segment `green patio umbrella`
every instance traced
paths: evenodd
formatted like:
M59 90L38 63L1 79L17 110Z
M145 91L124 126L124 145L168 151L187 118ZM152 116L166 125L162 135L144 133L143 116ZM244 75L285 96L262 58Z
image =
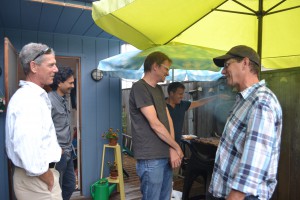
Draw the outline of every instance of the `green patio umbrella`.
M173 44L167 44L146 49L142 51L140 50L124 53L105 59L100 61L98 68L103 71L110 72L111 75L118 76L122 78L133 79L140 79L144 71L142 67L146 57L151 53L155 51L160 51L164 53L170 57L173 61L171 66L170 75L167 79L174 81L183 81L187 78L189 80L205 81L209 81L216 80L222 76L219 67L215 66L211 58L218 56L225 53L225 51L221 51L219 50L206 48L198 46L181 44L171 45Z
M300 66L300 28L299 24L300 14L300 0L186 0L102 0L93 4L92 16L97 25L107 32L143 50L155 46L171 43L183 43L216 49L227 50L236 45L241 44L250 46L258 51L262 58L263 67L276 69L294 67Z
M225 53L225 51L215 49L211 49L203 47L191 45L181 44L167 44L146 49L141 52L136 56L132 59L138 63L143 64L146 57L151 53L156 51L160 51L168 55L172 59L173 63L171 68L174 69L197 70L201 70L220 71L220 68L214 65L213 61L210 58L218 56Z

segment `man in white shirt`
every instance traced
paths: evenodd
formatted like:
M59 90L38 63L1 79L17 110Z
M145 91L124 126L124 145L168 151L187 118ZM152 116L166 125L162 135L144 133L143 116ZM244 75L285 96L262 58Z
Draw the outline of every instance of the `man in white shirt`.
M7 155L14 165L15 169L13 177L14 191L18 200L24 200L33 199L37 200L44 199L49 199L62 200L61 189L59 185L59 173L54 169L55 165L60 159L62 151L57 141L54 125L51 116L51 103L46 92L43 88L46 85L52 84L55 73L58 71L56 64L55 55L53 50L44 44L30 43L23 47L19 55L20 60L26 77L26 81L20 80L20 87L12 97L9 103L6 118L6 147Z

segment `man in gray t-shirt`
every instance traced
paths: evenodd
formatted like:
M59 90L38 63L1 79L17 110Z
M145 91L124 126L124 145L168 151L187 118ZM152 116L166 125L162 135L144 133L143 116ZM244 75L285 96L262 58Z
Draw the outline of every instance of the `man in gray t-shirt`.
M144 77L133 85L130 94L129 102L130 110L132 132L134 157L137 159L137 173L140 178L141 184L141 191L143 196L143 200L168 200L171 198L172 186L172 169L180 166L183 155L179 145L175 142L174 135L173 122L167 109L162 88L156 83L165 81L165 77L169 75L168 71L169 71L172 61L164 54L160 52L153 52L145 58L144 67Z

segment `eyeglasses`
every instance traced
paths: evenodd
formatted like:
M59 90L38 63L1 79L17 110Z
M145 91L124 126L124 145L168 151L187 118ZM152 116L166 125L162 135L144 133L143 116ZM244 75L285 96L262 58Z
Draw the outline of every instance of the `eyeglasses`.
M36 55L32 61L36 60L37 58L45 54L47 54L51 53L52 49L48 47L49 48L45 48L47 49L41 51L40 53Z
M168 71L169 71L171 66L169 67L163 64L159 64L162 66Z
M225 62L224 64L224 68L230 67L229 66L233 63L238 61L234 60L231 62Z

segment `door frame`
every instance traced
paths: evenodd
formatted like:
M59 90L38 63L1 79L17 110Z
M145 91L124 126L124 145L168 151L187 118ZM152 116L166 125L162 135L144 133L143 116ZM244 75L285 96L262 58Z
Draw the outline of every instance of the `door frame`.
M77 150L78 178L78 182L79 183L78 187L81 195L82 191L82 178L81 173L82 175L81 152L81 100L81 89L80 91L81 85L81 57L77 56L64 56L56 55L55 57L58 66L63 65L61 66L66 66L71 67L71 68L74 72L74 77L76 81L76 116L77 120L76 124L77 130Z

